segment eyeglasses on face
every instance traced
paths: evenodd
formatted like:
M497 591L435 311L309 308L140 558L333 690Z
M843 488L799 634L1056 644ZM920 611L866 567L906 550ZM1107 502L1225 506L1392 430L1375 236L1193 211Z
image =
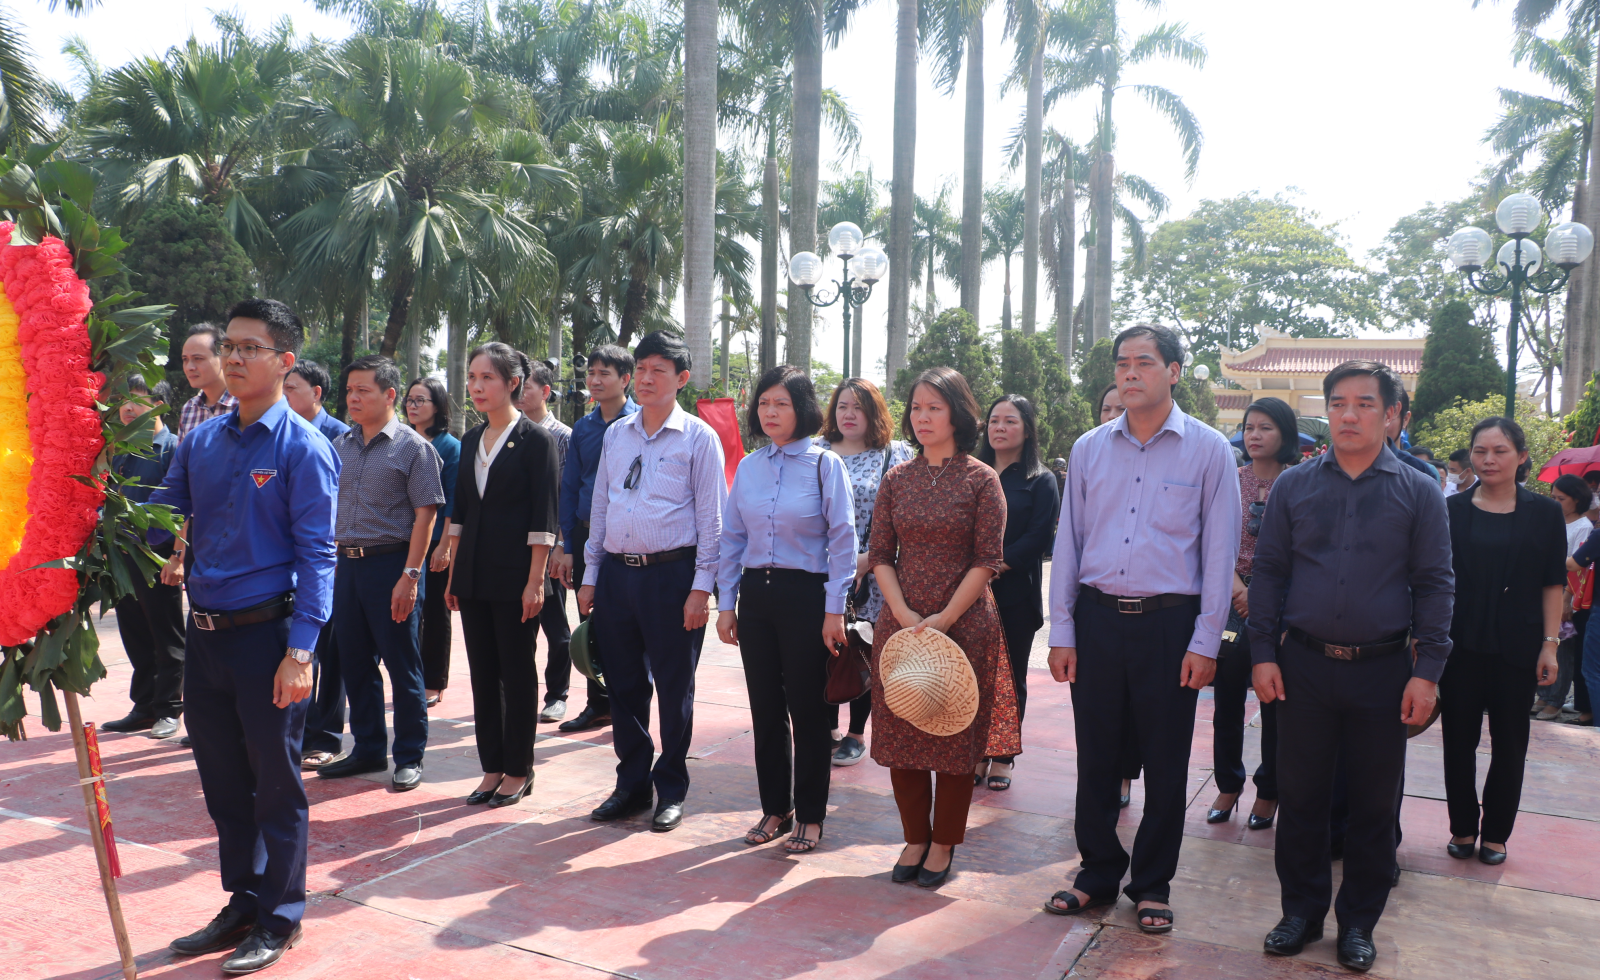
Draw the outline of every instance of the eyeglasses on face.
M409 408L412 407L419 407L432 403L431 397L425 397L411 396L404 399L404 405Z
M232 357L236 353L243 360L255 360L262 349L280 353L286 352L283 350L253 343L236 344L228 341L223 341L218 348L220 355L224 358Z

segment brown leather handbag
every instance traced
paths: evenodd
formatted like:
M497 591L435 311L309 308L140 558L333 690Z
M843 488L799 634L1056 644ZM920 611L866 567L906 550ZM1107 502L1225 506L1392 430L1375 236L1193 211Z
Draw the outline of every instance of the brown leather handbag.
M854 604L848 602L847 609L846 647L828 658L828 674L825 689L825 701L830 704L841 705L856 700L868 691L871 681L871 645L860 634L855 625Z

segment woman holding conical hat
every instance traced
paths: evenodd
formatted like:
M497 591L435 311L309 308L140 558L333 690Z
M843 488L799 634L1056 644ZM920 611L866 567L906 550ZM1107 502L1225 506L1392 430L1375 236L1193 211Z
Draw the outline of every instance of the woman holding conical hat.
M955 846L963 842L975 766L986 757L1014 755L1021 750L1016 702L1000 620L988 585L1002 565L1006 501L996 473L970 455L978 441L978 406L964 378L952 369L941 367L925 370L914 382L901 428L918 449L918 457L891 470L882 483L875 507L869 560L886 602L874 633L872 758L890 771L907 843L892 873L894 880L935 888L950 874Z

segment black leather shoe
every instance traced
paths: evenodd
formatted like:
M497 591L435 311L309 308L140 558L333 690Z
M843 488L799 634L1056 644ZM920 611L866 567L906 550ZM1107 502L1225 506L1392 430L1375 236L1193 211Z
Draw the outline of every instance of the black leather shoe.
M163 717L155 720L150 728L150 739L165 739L177 734L179 727L179 720L174 717Z
M189 735L185 735L180 738L178 743L181 747L188 748L192 747L191 737Z
M392 778L393 789L398 792L408 791L417 787L421 783L423 766L421 762L410 765L396 768Z
M234 954L222 963L222 971L229 975L239 975L257 972L275 964L286 950L299 943L303 935L302 927L298 923L288 936L279 936L270 932L260 925L256 926Z
M1340 930L1337 947L1337 961L1343 966L1354 971L1363 972L1370 970L1376 960L1376 950L1372 938L1371 930L1357 927L1345 927Z
M551 723L560 721L565 717L566 709L566 701L562 699L546 704L538 717L539 723Z
M1478 858L1482 864L1493 866L1497 866L1504 863L1507 858L1507 852L1503 850L1501 851L1495 851L1485 846L1478 849Z
M1392 877L1391 888L1399 887L1400 879L1400 875L1401 871L1400 867L1396 863Z
M509 794L495 793L488 803L489 807L496 808L514 805L519 802L528 795L534 782L534 778L531 772L519 790Z
M480 805L488 803L496 794L496 791L493 787L487 790L475 791L465 798L465 805Z
M123 718L104 723L99 726L100 731L116 733L126 733L150 730L154 725L156 720L152 717L131 713Z
M681 824L683 817L683 801L663 801L656 807L652 823L652 830L656 832L667 832L676 828Z
M936 872L929 871L925 867L919 868L916 878L916 883L919 887L928 888L936 888L943 884L953 870L954 856L956 848L952 845L946 869Z
M1222 809L1208 808L1206 820L1207 824L1215 824L1229 821L1237 808L1238 803L1237 798L1233 805L1226 809Z
M611 723L611 715L609 711L598 711L587 704L583 711L576 717L560 724L557 730L561 732L576 732L601 727Z
M1320 940L1323 936L1324 925L1320 920L1313 923L1304 918L1296 916L1284 916L1264 940L1264 949L1267 953L1280 956L1295 956L1301 953L1306 943Z
M1470 859L1474 855L1476 848L1476 840L1462 844L1458 844L1452 841L1447 844L1447 852L1452 858L1463 859Z
M352 756L347 757L328 764L317 770L317 776L332 779L384 771L388 768L387 761L383 759L365 760Z
M916 865L902 865L897 863L892 867L891 880L896 883L906 883L916 880L929 851L925 850L922 858Z
M617 790L590 814L593 821L608 822L627 818L651 809L653 797L648 793L637 796L631 796Z
M185 955L203 955L236 946L250 934L255 924L255 915L237 910L227 906L201 930L171 941L168 946L173 952Z

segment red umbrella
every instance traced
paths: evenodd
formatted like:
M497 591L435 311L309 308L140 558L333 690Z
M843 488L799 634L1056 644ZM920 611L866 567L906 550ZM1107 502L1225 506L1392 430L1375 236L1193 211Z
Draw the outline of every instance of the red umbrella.
M1537 479L1548 484L1561 475L1570 474L1581 476L1592 471L1600 471L1600 445L1566 449L1557 453L1548 460L1538 474Z

